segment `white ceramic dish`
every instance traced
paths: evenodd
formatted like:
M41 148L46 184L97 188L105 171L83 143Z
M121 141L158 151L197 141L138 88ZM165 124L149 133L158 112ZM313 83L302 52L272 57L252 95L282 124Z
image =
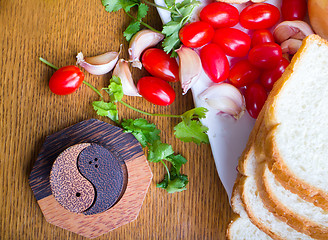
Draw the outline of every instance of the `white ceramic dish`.
M199 94L213 84L214 84L203 71L201 76L197 83L191 88L195 106L198 107L204 107L208 109L207 117L201 122L209 128L208 134L213 156L220 179L228 195L229 199L231 198L232 190L237 174L236 168L238 163L238 159L245 147L250 133L254 125L255 120L251 118L247 112L237 121L229 117L225 117L217 114L215 110L208 107L206 103L198 98ZM158 9L159 14L164 24L170 20L170 13L162 9ZM196 21L199 12L203 6L214 1L208 0L200 0L202 3L195 11L192 21ZM278 0L271 0L266 2L280 7L281 2ZM155 0L156 3L163 6L165 5L164 0ZM240 10L249 4L247 4L234 5ZM246 31L239 24L235 27ZM229 61L233 60L231 57Z

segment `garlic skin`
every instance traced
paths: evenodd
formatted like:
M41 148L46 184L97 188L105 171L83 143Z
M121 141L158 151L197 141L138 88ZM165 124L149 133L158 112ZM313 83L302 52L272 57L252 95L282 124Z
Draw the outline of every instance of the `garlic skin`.
M105 74L109 72L114 68L120 54L122 45L120 47L120 51L118 52L108 52L97 56L91 57L84 57L82 52L79 52L76 57L77 59L77 64L78 64L82 67L88 72L94 75L101 75Z
M124 95L132 96L136 96L141 97L141 95L139 94L137 89L132 78L132 75L130 70L129 67L128 61L123 60L125 59L120 59L117 63L115 68L113 72L113 75L119 77L121 81Z
M140 31L133 36L130 42L128 51L129 55L129 61L132 62L132 66L140 69L142 68L142 64L140 61L140 57L143 51L147 49L148 48L153 47L158 44L158 43L164 39L164 35L160 33L155 32L151 30L146 29Z
M281 43L282 54L287 53L291 55L295 54L301 46L302 44L302 40L294 39L289 39Z
M244 114L246 106L245 105L245 101L243 96L237 88L230 84L226 83L221 83L219 84L214 84L208 88L198 96L202 100L203 100L212 108L219 111L219 114L223 114L228 115L232 117L237 120Z
M307 36L313 34L313 30L311 29L310 25L303 21L299 21L297 20L295 21L284 21L277 25L273 32L273 35L275 39L278 43L281 43L291 38L293 39L297 39L302 40Z
M186 47L182 45L178 50L176 50L177 53L179 57L179 77L183 91L183 95L185 95L190 88L197 82L200 77L202 69L201 61L199 56L195 51L190 48Z

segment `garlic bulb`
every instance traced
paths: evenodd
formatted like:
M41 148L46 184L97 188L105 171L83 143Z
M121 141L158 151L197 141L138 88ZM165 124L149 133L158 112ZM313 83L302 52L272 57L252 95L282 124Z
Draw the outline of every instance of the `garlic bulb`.
M77 64L78 64L82 67L88 72L95 75L101 75L105 74L109 72L114 68L120 54L122 45L120 47L120 51L118 52L108 52L97 56L91 57L84 57L82 52L78 53L76 57L77 59Z
M277 25L273 32L274 37L278 43L281 43L291 38L293 39L297 39L302 40L307 36L313 34L313 32L310 26L305 22L296 20L297 21L284 21Z
M203 100L212 108L220 112L218 114L225 114L231 116L237 120L242 116L245 110L245 102L244 98L238 89L232 85L227 83L221 83L219 84L214 84L208 88L198 96L202 100Z
M140 61L140 57L143 51L158 44L158 43L164 39L164 35L147 29L140 31L133 36L130 42L129 49L128 48L129 56L129 61L132 62L132 66L141 69L142 65Z
M123 59L120 59L116 65L116 66L113 72L113 75L119 77L121 81L124 95L133 96L137 96L141 97L141 95L139 94L137 89L132 78L132 75L128 65L128 62Z
M193 50L187 47L183 46L182 46L177 50L176 51L179 57L179 76L181 84L183 91L183 95L186 94L189 89L196 83L200 76L202 68L201 63L201 61L199 55Z

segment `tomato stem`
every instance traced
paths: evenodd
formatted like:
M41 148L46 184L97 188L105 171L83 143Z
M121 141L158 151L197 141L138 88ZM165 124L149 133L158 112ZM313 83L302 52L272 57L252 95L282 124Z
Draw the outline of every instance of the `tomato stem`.
M38 57L40 58L38 59L47 65L55 69L56 70L60 69L54 65L43 58L42 57Z
M85 81L82 82L89 87L98 94L101 98L103 101L103 97L99 90L97 89L91 84Z
M125 106L137 112L150 116L154 116L167 117L178 118L182 118L182 115L174 115L162 114L150 113L137 109L121 100L119 102Z

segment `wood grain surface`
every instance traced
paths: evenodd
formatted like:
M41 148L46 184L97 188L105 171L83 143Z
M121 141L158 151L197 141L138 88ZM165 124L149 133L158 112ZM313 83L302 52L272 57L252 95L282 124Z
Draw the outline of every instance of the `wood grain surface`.
M0 64L1 105L0 118L0 149L1 153L0 164L0 240L25 239L87 239L78 235L50 224L45 220L28 183L28 177L46 136L83 120L94 118L109 122L107 118L99 118L91 106L91 102L98 99L97 95L84 85L76 93L66 96L57 96L51 93L47 84L54 71L37 60L41 56L58 66L74 65L77 52L82 51L87 57L113 50L117 51L121 42L123 46L122 57L127 58L128 45L123 37L122 33L131 20L121 11L110 14L105 11L100 0L34 0L24 1L0 0L0 47L1 51ZM96 239L225 239L225 231L231 215L228 198L219 179L209 145L198 146L193 143L182 143L173 137L173 128L178 120L155 117L145 117L119 104L120 118L145 118L156 124L161 130L162 140L173 145L174 150L187 158L188 162L181 170L189 176L188 190L181 193L169 194L164 190L156 188L156 183L164 177L164 168L159 164L150 164L154 177L137 220ZM172 84L177 92L177 99L170 107L155 106L140 98L124 97L125 101L145 111L161 113L179 114L193 107L192 97L190 93L182 97L179 84ZM108 84L110 75L94 76L86 73L86 80L100 89ZM161 22L155 9L151 8L146 21L160 30ZM136 80L147 73L134 68L133 75Z

